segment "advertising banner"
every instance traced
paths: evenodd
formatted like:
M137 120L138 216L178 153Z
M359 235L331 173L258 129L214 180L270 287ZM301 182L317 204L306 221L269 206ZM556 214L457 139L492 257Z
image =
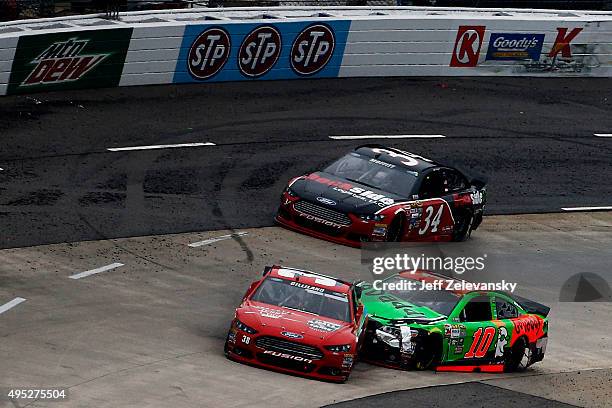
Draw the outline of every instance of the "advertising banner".
M288 79L311 77L337 77L340 66L351 21L307 22L254 23L217 25L194 25L186 27L174 77L174 83L193 82Z
M131 36L132 28L97 30L56 33L20 37L12 67L7 93L14 94L47 91L118 86Z

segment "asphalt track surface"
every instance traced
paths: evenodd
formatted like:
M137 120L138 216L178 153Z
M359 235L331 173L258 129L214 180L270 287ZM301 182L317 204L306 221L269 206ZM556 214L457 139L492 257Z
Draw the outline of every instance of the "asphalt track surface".
M85 240L231 228L271 226L280 193L289 178L321 167L361 142L329 140L330 135L444 134L446 139L395 139L392 145L454 165L473 175L484 175L490 181L488 214L559 211L561 207L610 205L612 193L612 138L596 138L593 133L612 133L612 79L567 79L491 78L415 79L397 78L290 81L124 88L1 98L0 103L0 207L0 248ZM106 148L213 141L218 146L110 153Z
M494 375L395 371L360 363L347 384L337 386L231 363L222 357L222 344L234 309L249 283L258 278L263 266L274 263L323 271L349 279L359 278L360 252L271 226L280 193L290 177L318 168L357 145L360 141L334 141L329 135L404 134L443 134L447 138L394 140L391 144L489 178L489 214L556 212L565 207L612 205L612 138L597 138L593 133L612 133L611 81L607 79L406 79L330 80L128 88L0 98L0 292L0 306L19 296L27 300L0 315L0 387L69 387L69 400L56 406L81 407L152 406L273 406L311 407L343 402L341 406L475 406L534 406L608 406L612 381L610 302L576 303L557 302L565 282L580 271L600 274L610 282L612 213L519 215L487 217L471 241L483 250L499 254L507 265L542 282L523 293L552 305L549 347L545 361L522 374ZM111 153L107 148L212 141L216 146ZM195 249L186 244L237 231L249 234ZM122 267L74 281L67 276L116 262L124 263ZM0 398L0 406L26 406ZM27 406L55 406L38 401Z
M143 237L0 250L0 305L18 296L27 300L0 315L0 390L12 387L68 387L69 399L61 403L33 403L32 407L202 407L315 407L393 391L410 390L397 394L383 394L378 404L370 398L344 406L386 406L390 396L410 407L452 406L457 407L559 407L563 404L607 408L612 397L612 332L609 302L574 303L553 301L565 279L579 270L602 272L600 266L612 264L609 248L612 241L612 212L487 217L471 240L488 253L507 253L507 263L531 263L529 271L547 284L548 294L531 287L520 287L519 293L546 302L552 309L550 315L550 340L544 361L529 368L525 373L489 374L406 372L359 363L346 384L333 384L291 376L231 362L223 357L223 343L235 308L249 283L260 278L264 266L273 263L302 267L352 280L360 278L360 250L342 247L276 227L245 229L247 235L193 248L187 244L228 234L224 231ZM76 280L68 276L117 262L125 266ZM7 401L0 399L0 406L14 407Z

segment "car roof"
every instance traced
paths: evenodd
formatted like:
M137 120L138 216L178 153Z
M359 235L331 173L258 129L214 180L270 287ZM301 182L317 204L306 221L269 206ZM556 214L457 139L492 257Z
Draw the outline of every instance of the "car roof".
M367 144L356 147L354 151L359 154L363 155L388 163L418 172L437 167L441 167L440 164L428 158L423 157L419 155L398 149L378 144ZM411 165L406 165L408 161Z
M339 279L314 272L305 270L280 266L275 265L271 267L266 268L267 276L298 282L335 292L348 294L354 286L350 283Z

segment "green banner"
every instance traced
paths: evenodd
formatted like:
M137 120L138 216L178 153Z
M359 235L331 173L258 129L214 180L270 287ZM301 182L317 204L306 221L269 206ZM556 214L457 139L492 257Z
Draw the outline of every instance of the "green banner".
M20 37L12 67L7 94L14 94L88 88L118 86L130 41L133 28L81 31L25 36Z

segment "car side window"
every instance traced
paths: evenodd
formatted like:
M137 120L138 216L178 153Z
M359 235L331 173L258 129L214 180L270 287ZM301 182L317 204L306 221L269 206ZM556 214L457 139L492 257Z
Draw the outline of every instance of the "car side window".
M463 175L457 171L452 169L444 169L444 183L445 189L447 193L454 192L466 189L468 186L467 181Z
M496 307L497 319L509 319L518 317L519 314L517 308L512 304L501 298L496 298L495 303Z
M421 184L419 192L419 198L424 199L440 197L444 194L444 185L443 181L442 172L434 170L425 176Z
M483 296L478 296L469 301L465 306L460 315L460 322L477 322L488 321L492 320L491 307L489 297L485 295L481 295Z

